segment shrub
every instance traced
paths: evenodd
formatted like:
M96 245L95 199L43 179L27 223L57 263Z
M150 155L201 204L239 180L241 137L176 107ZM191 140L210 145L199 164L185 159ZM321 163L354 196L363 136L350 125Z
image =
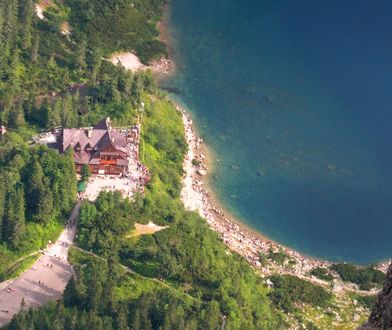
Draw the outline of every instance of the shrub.
M374 287L380 287L384 283L385 277L384 273L376 269L371 265L367 267L358 267L354 265L350 264L335 264L331 266L331 269L337 272L344 281L348 281L354 283L358 285L360 289L365 290L369 290Z
M197 167L201 165L201 162L195 158L192 160L192 165Z
M325 307L333 296L323 288L321 286L315 285L307 281L303 280L291 275L274 275L269 278L274 284L274 290L269 295L269 297L274 304L279 308L287 312L291 312L295 311L294 303L307 303L316 306Z
M283 264L288 257L283 251L274 252L271 250L270 249L268 256L268 258L272 260L274 262L279 265L283 265Z
M310 275L312 275L322 280L328 281L332 281L334 277L333 276L328 269L320 267L315 267L317 268L312 269L310 273Z
M259 257L259 261L263 267L264 266L267 265L268 261L268 256L265 254L261 252L260 252L258 256Z
M377 298L377 296L376 295L368 296L359 296L359 295L354 298L358 301L358 304L366 308L371 309L372 309L376 302Z

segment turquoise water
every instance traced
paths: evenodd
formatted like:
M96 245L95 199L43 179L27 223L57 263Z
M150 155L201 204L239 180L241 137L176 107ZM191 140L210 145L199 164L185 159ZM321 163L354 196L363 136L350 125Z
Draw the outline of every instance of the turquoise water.
M174 41L175 59L179 67L177 74L162 85L177 92L176 96L190 109L206 142L216 154L215 167L211 181L224 205L247 224L271 238L306 254L335 261L366 263L392 257L392 108L391 104L392 68L392 1L343 0L339 1L239 0L171 0L170 24Z

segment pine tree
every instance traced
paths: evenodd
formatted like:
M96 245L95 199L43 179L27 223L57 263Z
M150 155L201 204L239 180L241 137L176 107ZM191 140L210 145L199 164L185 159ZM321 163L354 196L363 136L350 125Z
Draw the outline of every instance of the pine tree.
M81 178L83 182L87 182L89 179L91 175L91 173L90 169L88 165L84 164L82 167L81 172Z
M109 92L111 96L111 101L115 103L117 103L121 101L121 94L119 90L118 89L118 80L116 79L114 79L111 81L110 90Z
M33 19L35 16L35 12L34 5L32 0L19 0L19 31L21 38L23 48L26 49L30 48L32 44L32 39Z
M71 95L68 93L62 101L62 110L61 115L62 119L61 119L63 128L64 127L75 127L77 124L77 113L75 112L75 108L73 104L73 100Z
M15 42L18 30L18 18L17 20L18 12L17 1L13 0L6 0L4 3L3 8L4 20L3 27L3 31L4 40L6 48L10 48Z
M35 33L33 36L31 51L31 62L35 64L37 62L38 58L40 42L40 39L38 33Z
M102 285L97 275L88 283L87 294L87 299L86 306L88 310L92 311L96 311L99 306L100 300L101 302L102 292Z
M140 310L137 306L136 309L134 312L134 316L131 323L131 329L134 330L140 330L142 329L141 320L141 315Z
M87 43L84 39L79 45L79 48L77 49L76 56L76 62L77 70L79 70L81 72L87 67L86 58Z
M117 313L115 320L115 328L119 330L129 330L129 328L127 318L127 311L124 305L122 304L120 305L119 305Z
M3 240L3 227L5 210L6 196L6 189L3 182L2 186L1 184L0 187L0 242L4 241Z
M0 2L0 63L3 63L4 59L5 52L4 45L3 31L4 17L4 10L3 8L4 4ZM0 67L0 74L1 72L1 65Z
M9 125L14 128L19 128L25 125L25 117L24 110L21 104L20 103L17 105L12 109L11 110L9 116Z
M54 214L54 203L52 193L48 183L44 178L44 185L42 190L40 191L38 200L37 211L36 219L40 222L45 223L49 222L52 218Z
M36 158L31 161L30 170L28 175L26 187L26 197L28 210L34 215L38 213L38 207L39 199L44 188L43 183L44 174L42 167Z
M4 3L0 3L0 42L2 39L3 31L4 15Z
M67 315L65 324L67 324L67 330L72 330L81 329L78 327L79 323L78 311L75 307L70 314L68 313Z
M91 69L91 76L90 78L94 86L96 84L97 76L100 70L102 62L102 58L103 54L101 49L99 48L94 48L92 53L91 60L91 65L90 63Z
M16 315L15 315L11 321L11 322L7 328L10 330L21 330L28 329L26 314L18 314Z
M73 150L67 150L62 158L63 162L62 170L63 176L63 183L60 187L60 190L62 193L63 198L62 203L62 211L68 211L73 205L77 195L76 172L73 155Z
M62 102L60 98L57 98L54 104L55 105L51 104L49 106L50 110L48 116L48 128L53 128L60 125L61 123L61 114L63 106L62 107Z
M12 70L12 72L10 76L10 93L15 96L19 96L22 92L21 85L22 87L22 73L24 69L24 66L21 60L21 52L19 48L13 50L12 57L11 65L10 66L10 70Z
M208 307L205 313L204 320L205 325L207 325L212 329L219 329L222 322L221 318L221 314L218 301L212 300L208 305Z
M24 194L22 188L18 188L10 193L7 199L7 208L4 225L4 233L6 240L9 244L14 249L18 247L25 233L25 207Z
M63 293L63 300L65 305L68 306L77 306L79 302L78 299L78 295L76 281L73 275L67 284Z
M59 330L63 330L64 328L64 323L66 316L66 312L65 307L62 301L58 303L56 313L55 319L58 321L58 328ZM57 327L53 327L54 330Z
M13 240L15 241L16 245L18 245L25 234L25 203L24 192L22 188L23 187L21 187L17 189L14 203L15 207L15 226L13 234Z

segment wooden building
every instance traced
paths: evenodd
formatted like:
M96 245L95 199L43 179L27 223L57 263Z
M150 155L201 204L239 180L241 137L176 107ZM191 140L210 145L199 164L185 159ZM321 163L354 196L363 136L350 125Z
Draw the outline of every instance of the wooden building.
M101 174L118 175L128 173L129 160L131 153L130 147L127 143L126 133L121 132L111 128L109 117L101 121L93 127L88 129L64 129L57 138L59 151L62 153L69 149L73 150L76 169L79 174L84 164L88 165L92 174Z

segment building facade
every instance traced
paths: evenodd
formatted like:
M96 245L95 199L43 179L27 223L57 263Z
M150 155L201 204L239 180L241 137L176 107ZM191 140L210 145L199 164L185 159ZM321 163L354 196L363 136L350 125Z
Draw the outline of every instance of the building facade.
M127 142L127 137L126 133L113 129L110 124L110 119L108 118L101 121L92 128L84 129L63 129L57 139L59 151L62 153L68 150L72 150L74 157L76 169L79 174L81 172L83 165L88 165L92 174L120 175L125 175L129 169L129 161L131 154L131 149Z

